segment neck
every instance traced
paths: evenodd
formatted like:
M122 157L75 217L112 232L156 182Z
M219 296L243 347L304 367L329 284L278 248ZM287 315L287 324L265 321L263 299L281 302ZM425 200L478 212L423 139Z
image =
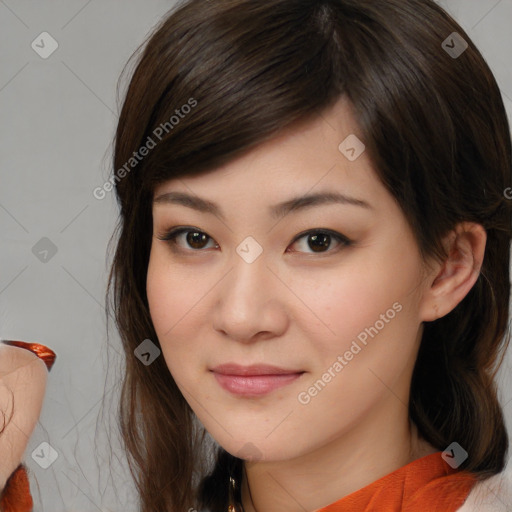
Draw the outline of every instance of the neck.
M290 460L274 461L245 462L242 483L242 501L245 512L296 512L313 511L326 506L369 484L395 470L419 458L439 450L420 439L416 428L409 420L406 408L399 402L399 407L389 410L389 403L385 419L367 418L366 425L358 425L348 432L320 448ZM369 425L373 425L373 432L369 430ZM380 428L375 433L375 424ZM397 414L401 421L397 422Z

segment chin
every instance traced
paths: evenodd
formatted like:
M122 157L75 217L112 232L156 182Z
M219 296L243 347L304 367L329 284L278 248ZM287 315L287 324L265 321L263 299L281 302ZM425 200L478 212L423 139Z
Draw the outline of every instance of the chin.
M301 448L295 440L288 437L276 436L271 440L263 435L256 435L252 437L246 431L244 434L244 439L237 438L235 432L231 432L234 437L226 437L224 432L221 439L213 436L218 444L225 450L232 455L248 462L274 462L292 459L301 455ZM288 443L284 442L287 438Z

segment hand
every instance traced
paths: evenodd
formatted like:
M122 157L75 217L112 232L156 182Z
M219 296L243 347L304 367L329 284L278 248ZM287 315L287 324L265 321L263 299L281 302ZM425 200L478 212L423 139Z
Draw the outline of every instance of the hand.
M38 421L42 408L48 375L48 369L44 361L30 351L19 347L0 344L0 493L5 486L7 480L21 462L29 440Z

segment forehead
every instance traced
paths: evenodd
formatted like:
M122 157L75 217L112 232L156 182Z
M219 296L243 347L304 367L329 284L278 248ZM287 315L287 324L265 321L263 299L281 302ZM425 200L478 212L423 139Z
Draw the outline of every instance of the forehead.
M373 169L372 164L364 150L363 138L350 104L342 98L333 106L314 118L291 125L274 137L227 164L210 171L189 177L184 176L166 181L155 188L154 198L169 192L182 192L209 198L213 201L221 203L229 199L240 205L247 204L273 205L292 197L309 194L330 191L361 198L373 198L372 202L385 192Z

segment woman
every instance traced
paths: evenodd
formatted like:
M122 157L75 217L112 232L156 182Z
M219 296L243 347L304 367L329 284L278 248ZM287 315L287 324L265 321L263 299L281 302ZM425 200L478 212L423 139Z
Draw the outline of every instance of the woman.
M512 205L503 193L512 183L510 131L499 89L489 68L462 28L431 0L208 0L191 0L178 6L162 21L144 45L126 93L115 138L114 173L102 193L114 187L122 213L109 287L126 358L119 422L140 497L140 511L338 512L343 511L507 510L511 502L493 485L504 469L509 441L493 378L508 342L509 262Z
M144 44L125 96L115 140L113 183L122 212L111 279L117 323L127 357L121 409L121 426L141 499L141 510L239 510L265 512L368 510L457 510L505 467L508 439L493 377L508 341L509 265L512 202L503 195L512 182L510 131L500 92L489 68L462 28L434 2L427 0L341 0L215 1L191 0L181 4L163 20Z

